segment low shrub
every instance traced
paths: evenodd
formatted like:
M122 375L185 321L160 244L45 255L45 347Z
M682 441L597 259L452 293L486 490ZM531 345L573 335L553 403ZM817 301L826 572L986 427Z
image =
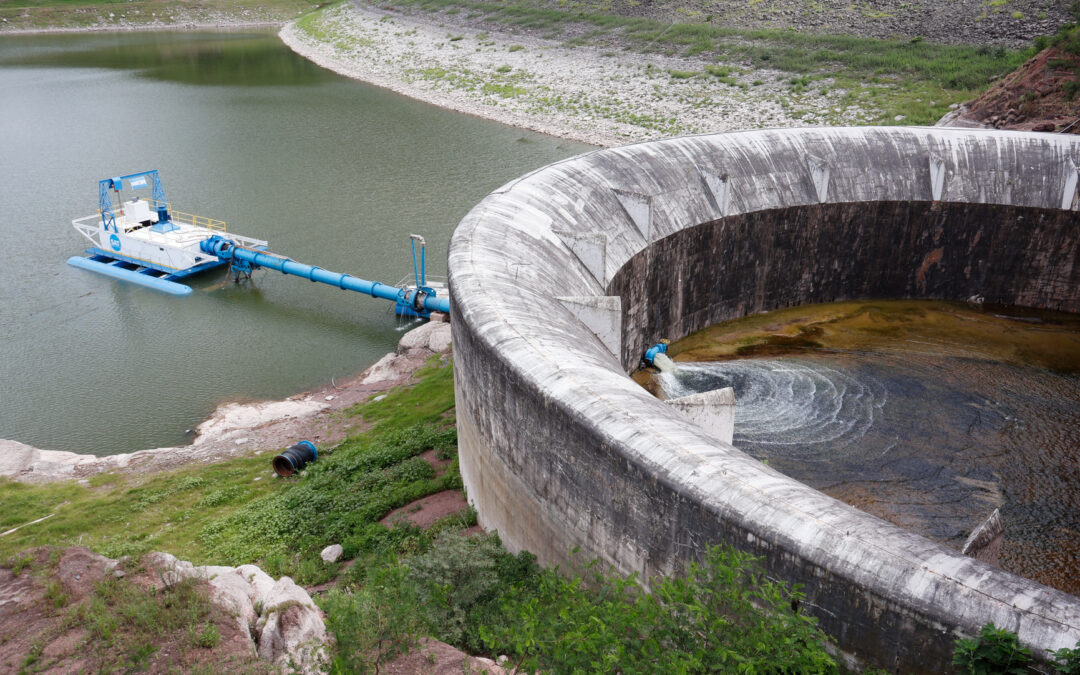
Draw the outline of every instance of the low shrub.
M530 553L509 554L495 537L465 537L449 533L436 537L425 551L396 562L384 552L359 560L347 573L354 591L336 591L320 600L338 642L335 669L364 671L412 642L412 636L431 635L473 653L507 654L523 672L617 672L626 673L696 672L837 673L837 665L825 650L826 639L812 620L791 609L802 595L766 578L754 558L729 548L710 549L703 563L690 565L684 575L652 580L653 593L644 593L635 577L601 572L594 561L584 576L565 576L558 570L541 570Z
M1027 672L1027 667L1032 661L1030 650L1020 646L1016 634L1003 629L996 628L992 622L982 627L979 637L957 640L952 662L959 667L959 671L968 675L1022 675Z

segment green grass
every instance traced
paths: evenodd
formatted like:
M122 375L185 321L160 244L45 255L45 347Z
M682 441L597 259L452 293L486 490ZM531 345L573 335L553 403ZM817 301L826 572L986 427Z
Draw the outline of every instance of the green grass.
M414 387L395 390L380 401L355 406L345 414L362 418L371 428L332 449L321 448L319 460L297 479L281 479L272 474L270 453L150 475L112 473L95 476L87 486L69 482L35 485L0 480L0 528L5 530L54 513L49 519L0 538L0 559L17 566L22 559L14 555L31 547L83 545L113 558L161 549L197 564L253 562L269 554L299 553L278 566L298 565L317 556L317 549L344 538L410 500L444 489L461 486L455 465L440 479L433 479L430 465L413 457L428 448L454 447L453 431L444 429L453 411L452 367L434 359ZM324 572L310 567L309 574L316 577Z

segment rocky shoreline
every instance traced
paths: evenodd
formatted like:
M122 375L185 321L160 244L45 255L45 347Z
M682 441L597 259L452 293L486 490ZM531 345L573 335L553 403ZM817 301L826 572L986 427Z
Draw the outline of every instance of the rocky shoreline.
M732 71L721 76L701 77L681 76L702 70L703 61L692 57L601 51L585 46L569 47L558 41L526 33L504 33L463 24L443 24L443 16L403 15L370 7L346 4L327 10L314 19L318 40L294 22L283 27L278 37L298 54L331 71L442 107L529 130L600 146L613 146L676 135L757 128L869 123L875 113L853 105L840 107L841 90L823 94L818 90L792 93L783 72L765 69Z
M145 450L101 457L70 452L38 449L15 441L0 439L0 476L23 482L36 483L60 480L85 480L91 475L118 469L138 473L163 471L198 462L215 462L241 455L279 450L302 439L310 440L317 445L336 445L348 435L363 430L360 421L338 413L381 393L409 382L413 374L435 355L446 357L450 348L450 324L436 319L403 334L396 350L352 378L293 396L281 401L265 401L248 404L229 403L221 406L196 429L196 437L190 445Z

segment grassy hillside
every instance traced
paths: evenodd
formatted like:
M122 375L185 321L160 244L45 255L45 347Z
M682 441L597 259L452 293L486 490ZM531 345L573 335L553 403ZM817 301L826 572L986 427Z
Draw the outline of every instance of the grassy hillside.
M348 411L373 427L336 447L320 449L320 458L301 477L281 479L271 469L271 452L158 474L107 473L90 478L88 486L72 482L32 485L0 480L0 531L22 525L26 526L0 539L0 560L31 547L83 545L112 558L162 549L196 564L238 564L261 561L273 572L297 574L302 566L312 577L324 574L317 552L328 544L345 542L394 509L433 492L461 487L455 463L437 480L430 465L416 456L432 448L452 454L456 445L452 422L452 367L435 358L416 386L396 390L383 399ZM25 525L44 516L43 522Z
M330 582L334 588L318 597L334 635L333 672L374 672L421 636L433 636L474 653L510 656L524 671L542 671L699 672L742 668L746 672L832 673L838 671L813 620L792 610L802 595L766 577L751 557L726 548L710 549L680 577L652 581L653 594L643 594L634 578L611 573L587 562L585 577L539 569L529 553L509 554L495 535L461 534L476 521L470 511L447 516L425 530L405 523L388 528L377 521L393 510L434 492L462 488L456 458L451 365L436 358L418 376L418 383L352 409L370 428L332 449L323 448L318 461L294 479L271 478L270 453L151 476L102 475L86 486L70 482L39 486L0 482L0 527L25 526L0 540L0 564L17 574L33 574L51 599L57 595L49 563L60 554L26 549L81 544L113 557L162 550L197 563L236 564L256 561L276 577L287 573L308 586ZM207 637L209 608L204 597L194 593L182 601L136 594L120 603L115 583L95 586L96 621L110 620L108 633L89 631L83 649L99 655L115 649L115 664L136 667L156 651L157 636L120 620L131 607L155 626L167 623L158 604L177 603L191 635L176 658L195 659L218 643ZM347 564L326 564L317 555L323 545L343 542ZM26 654L24 669L27 673L49 664L39 645ZM421 455L433 451L450 464L440 477ZM79 609L56 601L56 612L72 614Z
M1019 67L1033 51L983 43L966 45L936 42L917 36L878 38L851 33L824 33L786 28L740 28L713 17L687 11L675 22L649 16L614 13L614 5L589 5L585 8L560 9L545 0L379 0L373 4L396 12L423 15L444 24L522 33L598 49L617 66L622 51L693 58L700 63L699 69L672 73L673 78L712 77L736 87L746 87L747 76L754 78L754 85L782 81L794 106L805 93L828 94L835 116L852 106L876 111L872 124L933 124L954 104L973 99L998 78Z

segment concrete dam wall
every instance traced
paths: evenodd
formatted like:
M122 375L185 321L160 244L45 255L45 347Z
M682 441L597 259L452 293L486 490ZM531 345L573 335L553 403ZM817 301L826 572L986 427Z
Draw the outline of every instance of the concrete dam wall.
M533 550L543 563L574 564L571 548L646 578L675 571L720 541L760 556L771 575L805 587L804 611L812 613L850 660L906 672L947 671L956 634L973 635L987 621L1016 632L1039 655L1080 641L1080 599L1002 571L841 503L773 470L706 432L626 377L646 348L661 338L677 339L715 322L798 304L869 298L970 299L1080 312L1080 216L1077 193L1080 139L1052 135L921 128L860 128L761 131L680 138L594 152L542 168L496 190L470 212L453 235L449 255L461 475L484 528L497 530L509 548Z

